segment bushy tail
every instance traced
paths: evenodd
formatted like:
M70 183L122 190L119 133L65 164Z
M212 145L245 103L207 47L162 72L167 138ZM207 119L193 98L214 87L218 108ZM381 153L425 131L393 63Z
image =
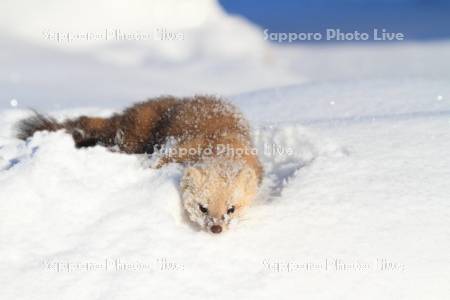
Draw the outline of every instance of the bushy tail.
M54 118L47 116L34 112L34 115L26 119L19 121L16 125L16 137L22 140L25 140L33 135L36 131L55 131L65 128L62 124L57 122Z
M115 136L117 131L117 125L114 118L103 118L82 116L75 119L67 119L63 122L59 122L55 119L51 117L43 115L34 111L34 115L26 119L19 121L16 125L16 137L24 141L38 131L55 131L63 129L73 137L76 147L87 147L94 146L100 143L105 146L113 146L116 144L116 140Z

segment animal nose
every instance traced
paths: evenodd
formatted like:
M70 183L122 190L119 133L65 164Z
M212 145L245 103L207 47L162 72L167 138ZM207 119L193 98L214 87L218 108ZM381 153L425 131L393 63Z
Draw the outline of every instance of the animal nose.
M216 234L221 233L222 231L222 227L219 225L214 225L210 228L211 232L212 232Z

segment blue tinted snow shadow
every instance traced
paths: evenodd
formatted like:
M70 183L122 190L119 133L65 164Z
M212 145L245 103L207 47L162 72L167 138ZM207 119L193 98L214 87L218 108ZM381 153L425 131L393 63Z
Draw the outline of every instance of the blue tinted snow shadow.
M20 162L20 159L16 158L9 160L7 166L3 169L6 171L10 169L16 165Z
M0 171L7 171L11 169L15 166L26 160L31 158L34 157L37 152L39 148L38 146L33 146L30 151L29 154L21 155L17 157L8 160L8 161L4 167L0 168ZM27 145L28 147L29 141L28 139L25 143L26 147ZM0 149L4 147L2 146L0 146ZM18 147L22 147L24 145L22 145Z

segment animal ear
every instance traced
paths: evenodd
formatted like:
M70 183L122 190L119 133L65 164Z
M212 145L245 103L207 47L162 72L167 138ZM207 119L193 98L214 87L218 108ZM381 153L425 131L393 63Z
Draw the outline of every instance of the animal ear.
M189 167L185 170L184 174L185 182L186 180L188 181L192 184L196 185L200 185L202 182L202 175L201 171L197 168L193 167Z
M246 166L239 172L236 178L236 181L240 183L246 188L248 188L255 183L256 183L256 175L255 171L251 168L247 166Z

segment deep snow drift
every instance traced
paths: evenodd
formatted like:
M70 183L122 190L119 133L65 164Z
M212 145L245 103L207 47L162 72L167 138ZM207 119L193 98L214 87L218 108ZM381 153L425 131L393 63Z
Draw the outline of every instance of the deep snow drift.
M442 299L449 298L450 203L448 199L450 175L450 90L450 43L316 47L256 45L254 51L270 54L248 58L237 53L223 56L190 52L186 59L175 63L170 56L152 61L153 50L129 64L112 60L98 61L99 49L83 48L70 53L37 45L32 39L7 38L0 56L0 98L0 227L0 299L195 299L202 298L283 299L295 297L310 299ZM170 165L158 170L148 168L148 157L113 153L101 147L76 149L68 134L41 132L24 143L13 137L13 123L29 115L28 106L44 109L59 119L84 114L106 116L133 102L161 93L186 94L195 92L213 92L228 95L250 120L266 174L260 196L243 220L226 233L216 236L200 231L185 219L178 192L181 166ZM196 41L201 41L209 27L194 27ZM228 16L213 9L217 24L226 24ZM249 36L257 34L248 23Z

